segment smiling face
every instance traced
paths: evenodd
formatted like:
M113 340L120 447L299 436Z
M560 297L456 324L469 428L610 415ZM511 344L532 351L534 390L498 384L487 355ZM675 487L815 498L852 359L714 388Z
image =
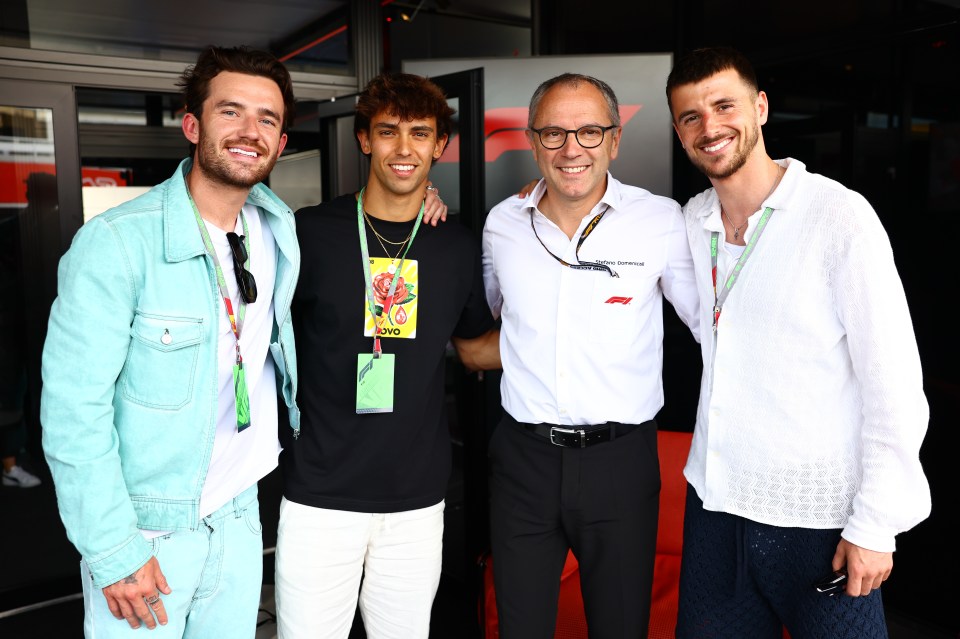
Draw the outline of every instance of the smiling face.
M671 93L672 114L675 130L691 162L712 180L722 180L735 174L753 157L765 157L766 153L763 144L760 127L767 122L768 110L767 96L762 92L756 92L742 80L735 70L729 69L715 74L699 82L677 86Z
M433 161L440 158L447 140L446 136L438 137L435 117L401 120L397 115L381 112L370 119L369 130L361 130L357 134L363 154L370 154L371 168L369 187L376 192L381 190L396 196L416 194L419 198Z
M184 116L183 131L188 140L197 145L194 158L199 174L211 182L228 187L249 189L267 177L275 164L286 143L287 136L281 132L284 105L279 86L270 78L231 72L222 72L210 81L208 98L204 101L200 119L190 112Z
M594 148L584 148L578 143L574 134L569 134L563 146L558 149L547 149L543 147L537 134L528 131L528 139L536 161L547 184L547 192L550 198L571 204L584 202L591 206L600 200L606 188L606 175L611 161L617 157L621 132L620 127L606 132L602 143ZM583 82L575 86L567 85L556 85L547 92L537 108L533 128L558 127L567 130L574 130L586 125L605 127L612 124L608 106L601 92L591 84Z

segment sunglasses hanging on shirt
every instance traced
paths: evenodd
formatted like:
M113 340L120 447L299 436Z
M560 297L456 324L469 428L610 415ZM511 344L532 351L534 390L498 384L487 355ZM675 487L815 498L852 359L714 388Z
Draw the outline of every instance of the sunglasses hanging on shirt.
M244 244L245 237L234 232L228 232L226 236L231 249L234 265L234 272L240 293L246 303L251 304L255 302L257 298L257 288L255 279L252 273L244 267L248 260L248 253Z

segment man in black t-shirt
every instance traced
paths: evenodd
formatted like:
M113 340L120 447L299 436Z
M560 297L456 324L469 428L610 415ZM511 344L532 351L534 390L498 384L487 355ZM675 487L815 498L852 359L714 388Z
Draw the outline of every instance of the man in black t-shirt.
M303 420L299 437L285 441L281 461L284 481L276 564L276 596L280 637L347 638L358 599L368 637L428 637L431 606L440 578L444 499L450 468L450 445L444 409L444 371L447 342L452 341L468 368L498 368L497 336L483 290L478 240L461 224L423 225L423 194L431 164L441 156L450 135L452 111L439 87L416 75L379 75L366 88L357 102L355 130L361 151L372 160L368 184L359 191L296 213L303 262L292 309L299 356L299 401Z

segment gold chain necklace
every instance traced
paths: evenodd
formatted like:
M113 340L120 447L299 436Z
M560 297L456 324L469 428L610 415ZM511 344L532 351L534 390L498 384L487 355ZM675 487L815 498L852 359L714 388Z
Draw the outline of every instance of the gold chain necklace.
M404 246L409 239L412 233L412 230L404 240L400 242L391 241L380 235L373 225L368 213L364 208L363 210L364 218L370 228L381 243L382 247L384 242L394 246Z
M391 259L390 273L394 267L393 267L392 263L398 259L400 254L412 235L412 230L404 240L398 243L390 241L380 235L374 227L365 210L363 212L365 221L370 229L372 230L387 258ZM384 242L398 247L396 254L392 258L390 255L384 244Z

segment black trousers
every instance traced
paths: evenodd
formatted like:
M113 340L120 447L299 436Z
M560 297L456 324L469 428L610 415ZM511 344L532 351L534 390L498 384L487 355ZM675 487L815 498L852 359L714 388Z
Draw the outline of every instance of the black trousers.
M656 428L652 421L619 438L586 448L560 448L523 428L507 414L494 432L490 445L491 541L500 635L504 639L553 639L556 622L560 577L568 549L572 549L580 565L581 587L590 639L635 639L647 636L658 517L660 481Z

